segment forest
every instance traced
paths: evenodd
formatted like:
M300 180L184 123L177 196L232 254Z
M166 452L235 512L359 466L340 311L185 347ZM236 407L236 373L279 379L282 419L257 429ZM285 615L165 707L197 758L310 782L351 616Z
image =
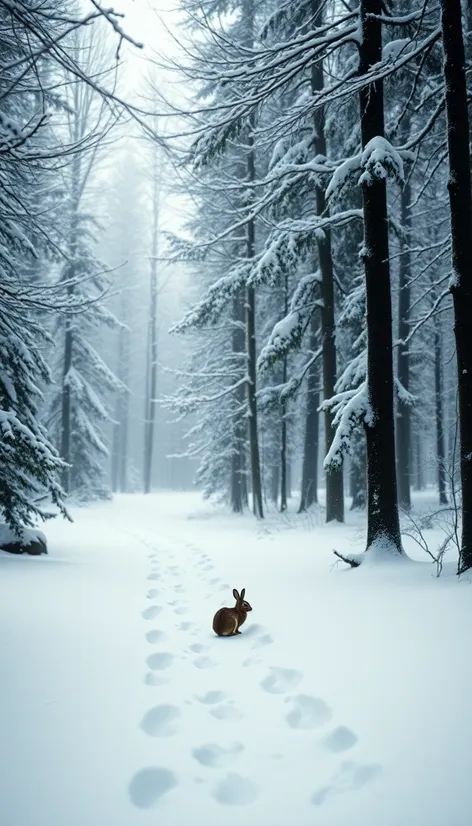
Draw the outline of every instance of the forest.
M98 0L0 0L0 596L6 688L0 690L0 721L9 753L0 763L0 805L8 826L134 826L159 812L166 826L238 820L245 805L250 824L349 826L469 826L472 801L466 767L472 727L467 697L472 661L460 633L469 621L472 560L472 217L472 3L467 0L297 0L181 0L177 3L121 0L111 9ZM251 612L239 638L226 641L210 633L217 604ZM32 787L24 786L23 765L34 767ZM132 681L143 659L147 663L142 683ZM80 775L85 785L83 799L74 810Z

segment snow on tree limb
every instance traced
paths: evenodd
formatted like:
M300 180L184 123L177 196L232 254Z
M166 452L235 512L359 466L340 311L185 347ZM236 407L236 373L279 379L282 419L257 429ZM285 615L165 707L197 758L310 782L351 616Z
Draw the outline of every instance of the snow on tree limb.
M221 278L207 290L205 295L192 309L187 312L182 320L170 328L170 333L181 333L193 328L198 328L214 322L218 319L230 300L239 293L245 285L250 264L243 263L230 274Z
M315 307L320 302L314 299L315 288L320 283L321 273L317 272L302 276L292 298L289 314L274 325L268 341L263 347L258 360L258 369L261 373L268 369L290 352L300 347L303 338Z
M342 465L344 452L349 454L352 431L370 414L367 387L367 383L363 382L358 388L337 394L330 399L323 402L320 409L330 408L335 412L333 423L336 429L332 444L324 460L323 465L326 471Z
M352 184L372 183L376 180L391 178L401 183L404 181L404 160L414 161L415 157L414 153L408 150L395 148L389 141L382 137L376 137L369 142L363 151L343 161L334 172L326 191L326 195L328 199L342 195Z

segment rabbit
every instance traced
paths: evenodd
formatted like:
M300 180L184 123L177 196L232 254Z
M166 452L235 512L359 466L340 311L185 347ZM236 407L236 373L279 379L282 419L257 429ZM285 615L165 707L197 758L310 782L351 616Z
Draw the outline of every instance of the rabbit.
M213 630L219 636L230 636L240 634L239 627L245 622L248 612L253 610L248 602L244 600L245 592L245 588L243 588L240 595L236 589L233 589L233 595L236 601L234 608L223 607L217 611L213 619Z

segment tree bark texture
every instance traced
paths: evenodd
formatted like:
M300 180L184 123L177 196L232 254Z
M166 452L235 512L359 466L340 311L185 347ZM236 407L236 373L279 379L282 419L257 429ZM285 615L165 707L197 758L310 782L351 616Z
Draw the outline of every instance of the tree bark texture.
M450 206L453 277L451 289L454 311L454 326L457 364L460 452L460 469L462 496L462 530L459 569L459 574L472 568L472 349L470 345L470 327L472 315L472 206L468 114L464 48L460 0L441 0L443 42L449 164L449 179L448 186Z
M230 488L231 508L234 513L242 513L247 502L247 492L244 497L245 470L244 455L246 447L245 427L243 423L241 410L244 406L245 390L242 384L236 392L237 409L233 417L233 450L231 460L231 479ZM233 298L232 317L233 322L232 341L232 350L235 357L235 365L244 371L244 358L246 349L244 323L244 306L241 296Z
M328 229L317 237L318 258L321 277L321 295L322 299L321 322L323 373L323 396L325 400L333 396L337 376L336 349L336 331L334 305L334 277L330 231ZM340 522L344 521L343 467L341 465L326 473L326 522L336 520ZM314 118L315 134L315 154L326 156L326 150L324 109L320 107L315 112ZM329 452L335 433L333 426L333 412L327 408L324 412L325 456ZM323 65L320 61L312 67L311 84L313 93L321 91L324 85ZM326 215L326 203L324 187L318 185L315 189L317 215ZM320 0L312 0L312 11L314 18L314 25L321 25L324 5Z
M247 384L249 445L251 468L253 511L258 518L263 518L262 484L258 429L257 400L256 394L257 390L256 378L257 374L256 347L255 314L256 300L253 286L246 286L246 332L247 354L248 380ZM247 170L248 184L254 182L256 176L254 142L252 131L254 124L251 120L248 138ZM246 252L248 260L254 258L255 250L255 222L252 218L247 225L247 237Z
M441 505L448 505L448 500L446 490L446 460L445 451L444 428L443 399L442 398L443 391L442 382L442 342L440 326L440 321L436 316L435 321L434 348L435 388L435 407L436 429L436 446L439 501Z
M366 283L367 348L367 384L370 413L366 426L368 481L368 509L367 550L376 545L395 554L402 552L397 499L393 399L392 318L390 282L386 183L384 179L362 184L364 224L364 246L363 255ZM359 74L367 73L372 66L382 60L382 34L381 30L382 0L361 0L362 39L359 50L360 56ZM383 86L381 80L364 87L360 93L361 129L363 148L373 139L384 134Z
M319 382L319 369L316 360L310 367L307 378L307 389L304 444L300 503L298 513L306 511L312 504L317 502L319 436L319 417L318 410L320 401ZM318 343L318 320L314 312L310 324L310 351L315 353Z
M401 228L403 233L399 272L398 336L400 343L398 347L397 376L402 387L408 392L410 387L410 346L407 340L410 329L409 317L410 313L411 293L410 279L411 273L411 256L410 252L411 236L411 212L409 208L411 197L411 189L408 180L402 190L401 199ZM399 398L397 402L396 425L397 472L399 506L405 510L409 510L411 506L410 486L411 482L411 408L409 404L403 404Z

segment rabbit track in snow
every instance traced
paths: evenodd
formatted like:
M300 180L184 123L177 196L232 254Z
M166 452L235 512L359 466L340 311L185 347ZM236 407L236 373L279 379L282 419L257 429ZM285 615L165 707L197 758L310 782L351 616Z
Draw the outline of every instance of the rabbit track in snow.
M187 546L185 564L166 553L148 555L152 564L150 576L159 582L159 594L156 588L147 591L147 600L153 600L160 596L165 602L163 607L148 604L142 615L145 619L153 618L150 609L158 608L156 615L164 611L165 631L155 627L145 634L146 642L157 647L165 643L166 650L156 650L147 657L144 681L161 701L146 711L140 723L141 731L152 738L175 738L177 750L187 723L188 705L200 708L200 713L208 716L208 725L213 737L190 746L187 755L204 770L198 781L215 802L224 807L249 807L259 799L260 791L251 771L244 768L244 760L252 755L256 743L242 736L239 726L245 715L231 695L218 687L219 678L226 689L225 668L228 640L220 647L219 637L211 637L211 630L195 619L178 621L179 615L189 613L196 602L195 587L203 591L200 600L215 600L216 606L232 589L214 571L213 560L199 548ZM321 762L338 758L338 768L331 766L332 774L320 775L318 788L307 789L306 802L314 807L324 806L337 795L354 792L371 783L381 771L380 765L341 760L346 751L354 755L358 737L347 725L329 726L334 713L326 701L309 693L296 693L306 675L289 664L268 666L255 680L254 671L248 678L259 683L264 704L275 729L285 729L296 742L306 743L305 737L310 737L314 751ZM148 766L136 772L129 786L129 795L135 807L145 809L157 804L179 784L171 766ZM267 662L266 653L277 641L262 624L250 622L242 630L242 634L230 643L233 662L245 671ZM198 680L199 692L191 698L175 697L175 669L178 662L184 670L184 680ZM189 668L201 673L191 678ZM278 755L271 753L266 755L272 759Z

